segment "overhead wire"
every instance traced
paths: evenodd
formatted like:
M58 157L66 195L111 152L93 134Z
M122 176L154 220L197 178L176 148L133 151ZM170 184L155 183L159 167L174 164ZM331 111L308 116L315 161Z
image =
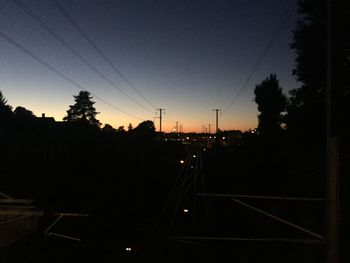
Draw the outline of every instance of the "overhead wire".
M254 75L262 62L273 46L278 39L279 35L286 24L292 13L290 9L290 7L286 12L284 19L275 30L271 33L270 37L261 53L249 74L248 75L243 84L238 91L234 97L231 101L225 108L221 114L225 114L232 106L237 100L243 91L248 85L251 79Z
M76 87L80 90L83 90L88 91L83 86L67 76L62 72L57 69L50 64L46 62L42 59L29 50L19 43L4 33L0 31L0 36L6 40L11 44L20 50L28 55L41 64L61 77ZM143 119L138 117L123 110L103 99L95 94L91 92L90 92L94 97L102 102L107 105L124 114L134 118L142 121Z
M143 100L149 104L152 108L156 109L157 107L145 96L138 90L135 86L118 68L102 51L96 44L88 35L79 25L62 5L56 0L51 0L54 4L56 7L66 19L70 21L70 22L81 35L93 48L111 67L139 96L143 98Z
M152 113L153 114L154 112L149 109L142 104L137 101L129 95L105 75L101 72L87 60L69 44L63 39L50 27L38 16L28 7L20 0L13 0L16 5L18 6L26 13L32 18L59 42L64 46L78 58L87 66L98 75L102 78L112 87L117 89L118 90L125 96L134 103L141 107L145 110Z

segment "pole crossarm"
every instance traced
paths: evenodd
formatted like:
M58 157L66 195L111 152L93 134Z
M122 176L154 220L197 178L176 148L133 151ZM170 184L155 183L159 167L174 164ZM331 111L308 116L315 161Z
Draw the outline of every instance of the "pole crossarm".
M208 197L219 197L238 198L257 199L276 200L298 201L310 201L321 202L325 202L328 201L324 198L319 198L299 197L294 197L274 196L270 196L256 195L252 195L232 194L227 194L209 193L197 193L197 196Z
M273 219L280 222L297 229L303 232L313 236L319 239L324 240L324 237L305 228L288 221L272 214L264 211L260 209L248 204L233 197L231 197L232 201L233 201L241 205L253 210L257 212Z
M318 244L323 245L327 243L323 240L315 239L306 239L284 238L260 238L238 237L225 237L205 236L170 236L169 238L170 240L181 241L189 241L193 240L198 241L243 241L264 242L278 242L295 243L314 244Z

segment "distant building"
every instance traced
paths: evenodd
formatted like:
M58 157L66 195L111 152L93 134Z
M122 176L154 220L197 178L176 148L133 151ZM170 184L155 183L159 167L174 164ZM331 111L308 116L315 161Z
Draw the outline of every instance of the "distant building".
M44 112L43 114L42 112L42 116L40 117L36 117L36 119L39 123L50 124L51 124L51 125L56 123L55 119L52 117L46 117Z

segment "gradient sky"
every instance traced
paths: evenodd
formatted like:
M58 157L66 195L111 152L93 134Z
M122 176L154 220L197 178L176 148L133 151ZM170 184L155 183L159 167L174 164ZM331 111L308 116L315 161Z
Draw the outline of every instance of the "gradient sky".
M184 132L202 132L205 125L211 124L214 131L215 115L212 109L219 108L224 110L219 120L219 128L223 130L236 129L246 130L257 127L257 107L253 100L255 86L271 73L276 73L282 87L285 92L300 85L292 75L295 53L288 47L292 40L292 31L296 25L297 9L295 0L62 0L58 1L107 57L147 100L157 107L154 108L130 87L91 46L59 11L51 0L20 0L29 8L94 67L137 102L132 101L88 67L11 0L0 0L0 31L19 43L38 57L109 104L94 98L99 120L116 128L131 123L135 126L143 120L153 120L159 128L159 119L154 119L157 108L165 109L163 130L172 131L176 121L182 124ZM42 113L61 121L79 89L29 56L0 36L0 89L12 107L24 106L38 116ZM238 93L253 71L255 73L237 98ZM253 70L262 53L266 54L257 68ZM129 114L121 113L116 107ZM234 99L232 106L228 107Z

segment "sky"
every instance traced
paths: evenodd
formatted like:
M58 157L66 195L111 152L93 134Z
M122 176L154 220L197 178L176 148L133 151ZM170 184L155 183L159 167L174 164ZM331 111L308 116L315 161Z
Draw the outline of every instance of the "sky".
M215 126L215 109L222 109L219 119L219 129L224 130L239 129L243 131L257 127L257 106L254 100L254 87L271 73L276 74L285 93L300 86L293 75L295 53L289 46L293 39L293 33L298 15L295 0L84 0L59 0L60 10L53 0L0 0L0 89L11 107L23 106L39 117L43 113L60 121L74 102L73 96L78 94L81 89L91 92L98 114L96 118L117 128L121 126L128 127L130 122L134 127L144 120L153 120L159 131L159 109L163 109L163 131L172 132L177 121L183 132L202 132L210 126L213 133ZM85 39L81 32L91 41Z

